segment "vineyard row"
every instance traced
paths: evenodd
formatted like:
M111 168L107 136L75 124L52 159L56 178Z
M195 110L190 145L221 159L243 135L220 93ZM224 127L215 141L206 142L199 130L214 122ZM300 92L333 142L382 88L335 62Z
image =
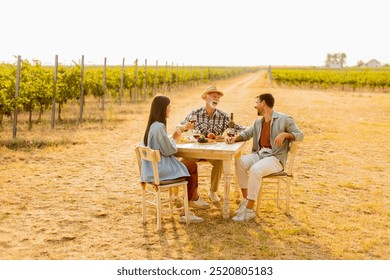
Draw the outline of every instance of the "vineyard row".
M384 92L388 90L390 86L390 68L370 69L365 69L349 68L336 70L312 68L293 69L279 68L272 68L271 78L279 85L298 86L311 87L316 86L324 89L331 88L350 89L354 90L359 89L369 89L373 91L377 89L384 91Z
M58 119L61 120L61 108L67 102L76 100L80 102L80 107L84 106L84 97L90 95L102 99L102 110L104 110L104 97L108 96L115 102L120 102L125 98L130 101L145 100L147 96L153 96L158 92L169 91L187 86L193 86L198 84L231 77L247 72L258 70L254 67L182 67L170 65L161 66L155 65L147 67L146 60L144 66L138 66L138 62L130 66L92 66L84 67L83 58L81 63L70 66L57 65L48 67L42 65L39 61L20 60L15 64L0 64L0 127L4 116L12 117L14 111L23 110L30 113L30 124L33 110L39 110L38 120L43 112L58 104ZM82 120L82 108L80 112L80 120Z

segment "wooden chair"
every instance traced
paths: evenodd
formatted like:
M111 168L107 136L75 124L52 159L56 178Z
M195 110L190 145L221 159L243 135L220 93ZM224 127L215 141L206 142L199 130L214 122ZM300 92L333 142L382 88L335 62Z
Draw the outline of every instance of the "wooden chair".
M142 189L142 213L143 223L146 224L146 208L147 204L153 205L156 207L157 215L157 231L161 231L162 227L162 213L171 213L175 211L180 211L184 209L185 213L187 227L189 223L189 209L188 205L187 182L184 177L171 180L161 181L159 180L158 163L161 159L159 150L154 150L148 147L140 146L136 146L135 152L139 168L140 175L141 177L141 165L143 160L151 162L153 171L154 178L154 182L140 182ZM177 206L176 204L178 197L172 193L178 194L177 189L182 188L183 192L184 206ZM163 209L163 203L169 202L169 209L167 210ZM163 192L168 193L168 195L163 196ZM154 195L154 199L149 196Z
M295 141L291 141L289 147L287 159L287 163L285 167L284 171L279 172L268 175L263 177L260 190L258 195L257 200L256 212L259 213L260 200L273 200L277 201L277 205L280 209L281 201L285 201L286 205L286 214L290 216L290 190L291 182L293 178L293 167L294 161L297 151L297 145Z

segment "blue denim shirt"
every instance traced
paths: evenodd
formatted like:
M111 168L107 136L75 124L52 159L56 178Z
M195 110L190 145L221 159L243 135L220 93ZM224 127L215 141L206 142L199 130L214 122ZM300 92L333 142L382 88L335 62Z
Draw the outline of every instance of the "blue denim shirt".
M274 111L273 111L272 115L271 124L271 131L270 140L272 148L272 155L276 157L281 163L284 167L287 157L288 147L289 141L285 141L282 146L278 147L274 144L274 140L280 133L287 132L293 134L295 138L295 141L302 141L304 137L303 133L298 127L292 117L288 115ZM253 143L252 150L255 154L260 150L259 141L261 133L262 127L262 123L264 118L256 119L253 125L244 131L239 134L246 141L253 137Z
M187 169L184 164L179 161L174 155L177 151L176 142L172 139L170 139L166 131L164 124L156 121L151 125L148 136L148 147L155 150L159 150L161 159L159 163L158 162L159 176L160 180L168 180L183 177L188 177L190 176ZM142 161L141 171L142 177L142 182L149 182L154 181L153 171L151 163L146 161Z

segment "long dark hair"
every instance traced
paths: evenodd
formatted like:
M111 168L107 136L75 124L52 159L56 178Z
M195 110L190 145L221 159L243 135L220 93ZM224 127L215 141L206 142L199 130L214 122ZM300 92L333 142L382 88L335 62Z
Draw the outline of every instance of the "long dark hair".
M151 125L156 121L163 123L166 127L166 112L167 108L170 103L170 99L168 97L164 96L156 96L153 100L152 102L147 125L144 136L144 145L147 146L148 144L148 136L150 128Z

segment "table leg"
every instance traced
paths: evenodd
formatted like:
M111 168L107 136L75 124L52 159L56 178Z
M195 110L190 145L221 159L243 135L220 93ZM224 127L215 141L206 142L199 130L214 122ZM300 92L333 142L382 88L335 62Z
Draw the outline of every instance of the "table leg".
M234 170L235 185L235 189L234 194L236 199L240 199L241 195L241 189L238 183L237 175L236 170L235 168ZM242 150L241 150L235 155L234 160L235 163L242 155Z
M223 173L224 197L223 208L222 210L223 218L229 218L230 210L230 191L231 171L231 160L224 160L223 163Z

